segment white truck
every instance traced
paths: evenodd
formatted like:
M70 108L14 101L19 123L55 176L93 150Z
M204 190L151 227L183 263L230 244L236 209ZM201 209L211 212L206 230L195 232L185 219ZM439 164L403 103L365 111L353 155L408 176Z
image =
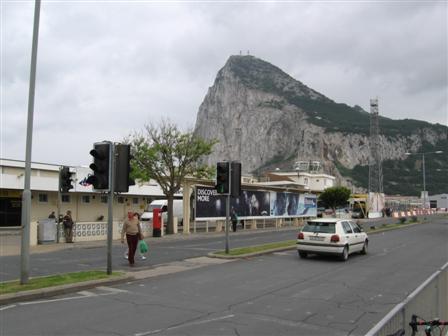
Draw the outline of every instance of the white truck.
M161 210L163 222L166 226L167 220L168 212L168 200L153 200L147 207L141 216L141 220L147 222L152 222L153 216L153 210L157 208ZM180 222L181 226L183 222L183 201L178 199L173 199L173 217L177 217Z

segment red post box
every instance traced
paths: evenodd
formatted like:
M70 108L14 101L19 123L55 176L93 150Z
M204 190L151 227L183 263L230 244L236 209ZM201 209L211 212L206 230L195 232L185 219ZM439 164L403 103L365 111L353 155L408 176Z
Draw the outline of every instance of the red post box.
M161 228L162 230L161 223L161 209L157 208L156 207L153 211L153 237L161 237Z

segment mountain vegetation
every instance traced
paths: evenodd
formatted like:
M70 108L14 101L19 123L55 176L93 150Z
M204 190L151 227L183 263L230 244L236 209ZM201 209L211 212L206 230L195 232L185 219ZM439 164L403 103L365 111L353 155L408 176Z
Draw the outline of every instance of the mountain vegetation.
M216 138L219 142L215 147L215 151L208 158L210 164L223 159L240 160L243 165L243 172L259 174L277 167L291 171L296 160L318 160L322 162L325 172L336 175L341 186L349 179L356 190L368 189L370 114L358 106L351 107L343 103L338 103L293 78L274 65L252 56L231 56L223 68L219 71L214 84L209 90L199 110L195 131L206 139ZM419 195L423 189L422 154L406 155L407 152L415 153L445 151L441 154L427 154L426 159L426 189L432 194L448 192L448 155L447 126L412 119L396 120L380 116L379 121L383 167L384 190L386 194ZM423 115L432 111L421 111Z

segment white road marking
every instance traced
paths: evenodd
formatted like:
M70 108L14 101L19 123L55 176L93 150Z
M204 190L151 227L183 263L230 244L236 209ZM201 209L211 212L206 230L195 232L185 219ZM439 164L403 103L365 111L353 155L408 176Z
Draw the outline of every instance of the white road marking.
M96 288L101 290L110 292L115 293L126 293L130 291L126 290L110 287L102 286L98 286L100 287L96 287Z
M10 306L1 307L0 310L1 311L16 307L16 305L8 305Z
M29 305L45 303L49 303L56 302L73 300L80 299L84 299L90 296L77 296L75 297L70 297L55 299L47 300L43 300L28 302L23 302L18 304L21 305Z
M220 317L211 319L198 321L187 323L177 326L164 329L160 329L139 333L134 334L134 336L145 336L158 333L162 331L167 331L181 328L187 326L198 325L213 322L231 318L235 316L234 314L224 316Z

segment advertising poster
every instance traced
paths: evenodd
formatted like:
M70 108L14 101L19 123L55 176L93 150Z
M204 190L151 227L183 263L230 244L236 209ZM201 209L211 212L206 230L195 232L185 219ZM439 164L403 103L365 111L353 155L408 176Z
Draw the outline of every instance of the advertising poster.
M271 203L270 207L271 209L270 215L274 217L288 217L311 216L317 216L317 199L315 195L307 194L301 194L285 192L271 192L271 197L270 195Z
M284 192L273 192L254 190L243 190L239 198L230 198L230 209L235 211L239 218L253 218L286 217L317 216L317 201L315 195ZM196 186L195 211L195 217L198 219L208 219L225 218L226 214L226 196L220 194L212 187Z

